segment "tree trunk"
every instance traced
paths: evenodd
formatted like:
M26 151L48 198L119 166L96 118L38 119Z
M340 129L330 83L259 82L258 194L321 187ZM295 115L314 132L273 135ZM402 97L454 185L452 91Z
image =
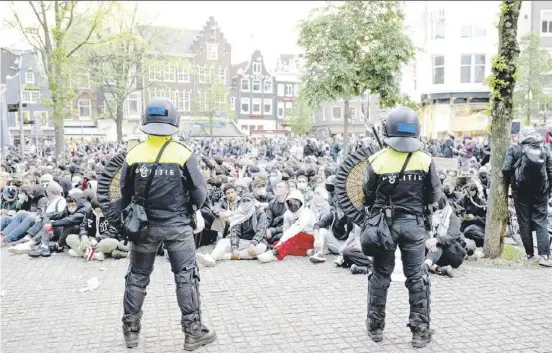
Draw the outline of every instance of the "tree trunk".
M491 85L493 89L491 97L492 111L491 131L492 137L491 144L492 148L491 155L491 190L488 208L485 235L484 253L486 257L493 258L499 257L502 252L503 241L506 231L508 216L508 189L501 171L506 152L510 144L510 126L513 119L513 94L515 86L515 75L516 69L515 62L519 54L517 39L517 25L521 5L521 1L503 1L501 7L501 15L498 27L499 35L498 56L493 60L492 79Z
M55 84L50 84L49 86L52 93L52 98L54 107L53 118L54 123L55 143L55 148L56 156L63 157L64 152L65 148L64 133L64 121L65 117L63 115L64 109L63 104L66 102L60 91L62 89ZM54 82L58 82L61 75L61 67L58 65L54 65L54 72L55 78Z
M122 128L124 116L124 113L123 102L117 102L116 113L116 118L115 123L116 121L117 137L117 141L122 143L123 139L123 133Z
M349 151L349 135L348 131L349 119L349 100L347 99L348 100L344 100L344 134L343 139L344 137L343 158L344 158L348 155Z

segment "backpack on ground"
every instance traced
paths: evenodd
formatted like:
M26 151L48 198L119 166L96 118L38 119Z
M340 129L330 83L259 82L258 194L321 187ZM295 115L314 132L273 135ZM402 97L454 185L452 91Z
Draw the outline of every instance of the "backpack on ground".
M515 180L518 188L529 189L536 191L544 191L547 185L548 180L546 170L546 161L547 153L542 146L532 145L523 145L521 156L515 164Z

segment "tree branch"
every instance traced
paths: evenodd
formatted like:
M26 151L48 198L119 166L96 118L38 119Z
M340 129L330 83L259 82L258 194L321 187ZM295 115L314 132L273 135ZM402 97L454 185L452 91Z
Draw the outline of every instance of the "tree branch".
M100 5L100 7L97 11L93 24L88 34L84 40L73 49L66 55L67 58L71 57L74 53L84 45L87 44L92 35L98 26L99 24L99 19L102 7L103 7L103 1Z

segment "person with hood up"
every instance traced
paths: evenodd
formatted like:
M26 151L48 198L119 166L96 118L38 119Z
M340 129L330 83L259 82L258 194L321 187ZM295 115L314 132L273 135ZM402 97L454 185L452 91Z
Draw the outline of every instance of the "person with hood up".
M502 172L508 185L511 186L520 234L526 253L526 259L530 262L539 262L540 266L552 267L552 259L550 255L550 238L547 228L547 204L552 192L552 157L548 149L542 145L542 139L534 128L523 128L518 136L518 144L510 147L507 152L503 163ZM536 234L539 259L534 255L534 247L532 233L534 227Z
M305 204L303 194L297 190L292 190L286 200L287 210L284 215L283 234L279 242L275 244L274 249L266 252L257 256L258 260L264 263L273 261L277 259L282 261L287 255L302 256L306 256L308 250L313 248L314 238L314 229L315 217L313 213Z
M6 215L11 216L15 216L16 212L20 210L23 203L19 200L18 195L18 189L14 186L7 186L3 188L1 195L0 204L1 215L6 216Z
M32 188L27 187L20 190L18 197L19 201L28 205L27 209L32 212L21 211L16 214L13 218L5 217L2 220L2 225L0 228L0 233L2 236L2 246L19 242L36 222L36 210L40 208L45 208L45 203L43 202L48 200L45 196L45 191L41 186L37 186ZM4 227L8 222L9 221L8 225Z
M79 233L80 229L80 225L84 219L90 205L86 200L81 190L77 189L70 189L66 202L66 206L62 212L51 214L46 216L44 221L45 225L41 233L41 241L39 247L29 252L28 255L35 258L40 257L49 257L51 254L50 243L50 229L53 233L52 240L57 241L53 248L57 251L62 251L66 243L66 239L69 234Z
M326 250L331 253L340 255L345 242L343 238L349 234L344 229L347 223L347 219L339 210L337 205L332 205L328 203L329 194L324 186L318 186L315 190L311 209L315 215L316 219L314 226L315 237L314 248L308 255L311 255L309 259L314 263L325 262L324 254ZM345 222L340 221L344 218Z
M229 237L219 240L210 255L201 255L197 253L196 258L206 266L210 267L215 266L216 261L227 260L253 259L267 250L266 232L267 228L267 220L266 215L256 204L255 196L249 192L243 195L237 210L229 217Z
M460 220L447 200L446 196L443 194L439 201L429 207L432 211L430 219L431 226L429 242L431 246L426 251L426 258L425 262L431 272L444 276L453 277L453 268L458 268L463 262L467 254L466 245L470 243L472 252L475 250L475 242L464 239L460 230Z

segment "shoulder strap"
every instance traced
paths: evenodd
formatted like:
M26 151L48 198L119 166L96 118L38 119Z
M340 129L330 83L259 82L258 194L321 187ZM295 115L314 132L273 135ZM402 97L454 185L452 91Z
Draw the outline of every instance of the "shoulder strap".
M160 150L157 156L154 164L152 168L150 173L149 178L145 187L143 200L144 204L146 203L148 198L151 185L157 168L159 164L160 159L164 151L169 144L170 144L171 140L167 140Z
M407 156L403 165L398 176L398 179L396 183L392 185L390 191L389 195L389 199L391 199L391 195L393 194L395 190L402 178L404 174L404 172L411 158L413 153L411 151Z

